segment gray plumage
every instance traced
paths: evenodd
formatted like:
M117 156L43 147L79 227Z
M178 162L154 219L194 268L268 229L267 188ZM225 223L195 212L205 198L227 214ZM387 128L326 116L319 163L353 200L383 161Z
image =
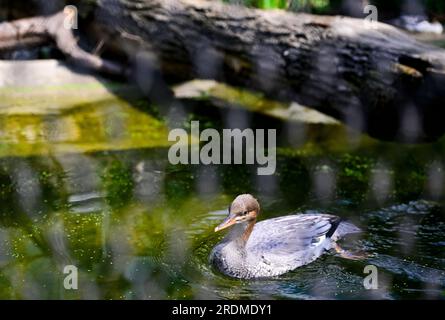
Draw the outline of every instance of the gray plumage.
M359 228L350 223L340 221L340 218L332 215L311 213L286 216L267 220L256 223L251 220L242 221L232 225L230 232L211 252L210 261L222 272L227 275L238 278L247 278L269 277L283 274L314 261L327 250L331 249L334 242L346 234L360 232ZM249 207L250 203L235 203L230 207ZM244 194L240 199L234 201L240 202L250 201ZM249 234L249 225L254 227Z

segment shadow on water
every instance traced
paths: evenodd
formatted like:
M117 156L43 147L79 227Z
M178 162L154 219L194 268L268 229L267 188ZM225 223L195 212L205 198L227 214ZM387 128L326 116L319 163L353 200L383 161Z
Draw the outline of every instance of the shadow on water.
M255 166L235 165L207 166L202 165L174 166L168 163L165 129L157 122L114 102L106 107L82 109L44 121L33 118L17 118L20 130L3 126L0 166L0 298L106 299L207 298L340 299L366 299L445 298L445 261L444 168L445 140L426 145L402 145L378 142L367 137L352 136L349 130L339 125L306 124L288 124L253 115L255 126L277 127L280 141L277 153L277 173L272 177L257 177ZM225 215L227 206L236 194L253 192L262 202L261 219L308 210L330 212L351 220L363 228L363 233L344 242L345 247L371 254L367 261L347 261L331 253L311 264L277 278L245 281L227 278L212 269L207 260L210 250L223 236L212 231ZM363 287L364 266L374 264L379 269L379 289L367 290ZM79 290L65 290L63 286L65 265L76 265L79 271ZM184 123L195 117L206 122L206 113L199 116L186 115ZM45 131L49 123L54 130ZM210 121L208 125L224 126Z

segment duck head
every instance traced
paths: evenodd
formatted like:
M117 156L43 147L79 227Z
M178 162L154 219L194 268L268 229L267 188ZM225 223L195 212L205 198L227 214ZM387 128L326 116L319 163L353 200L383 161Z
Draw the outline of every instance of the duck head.
M248 194L243 194L236 197L231 204L229 208L229 213L225 220L219 225L215 228L215 232L225 229L233 225L238 224L244 224L253 225L256 221L257 216L260 211L260 206L258 201L252 195Z

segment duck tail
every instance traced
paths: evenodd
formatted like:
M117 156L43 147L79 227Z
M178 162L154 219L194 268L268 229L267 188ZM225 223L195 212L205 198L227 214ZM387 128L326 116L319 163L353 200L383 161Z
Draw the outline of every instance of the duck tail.
M331 235L331 239L335 241L343 237L348 234L359 233L363 231L361 229L350 222L343 220L339 220L337 224L337 226L333 231Z

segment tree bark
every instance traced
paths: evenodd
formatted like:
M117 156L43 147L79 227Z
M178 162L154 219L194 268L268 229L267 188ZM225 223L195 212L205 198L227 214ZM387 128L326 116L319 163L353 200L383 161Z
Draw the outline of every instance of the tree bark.
M318 110L343 121L378 138L392 140L424 141L436 139L445 133L445 128L440 117L445 103L445 51L419 42L389 26L358 19L295 14L279 11L263 11L205 1L188 0L103 0L98 2L95 22L100 23L100 30L115 39L115 47L125 48L129 54L134 54L135 50L149 50L155 53L164 73L188 77L211 78L231 84L263 92L269 97L280 100L295 101Z
M389 140L405 140L411 142L435 140L445 133L445 128L441 119L442 109L445 102L445 51L419 42L392 27L378 23L371 23L358 19L295 14L282 11L263 11L201 0L97 0L93 21L97 37L107 40L108 47L123 51L130 57L138 56L142 53L154 54L157 67L165 74L184 79L198 78L213 79L262 92L269 98L286 101L295 101L330 115L377 138ZM147 69L136 67L136 73ZM138 78L150 77L139 73Z

